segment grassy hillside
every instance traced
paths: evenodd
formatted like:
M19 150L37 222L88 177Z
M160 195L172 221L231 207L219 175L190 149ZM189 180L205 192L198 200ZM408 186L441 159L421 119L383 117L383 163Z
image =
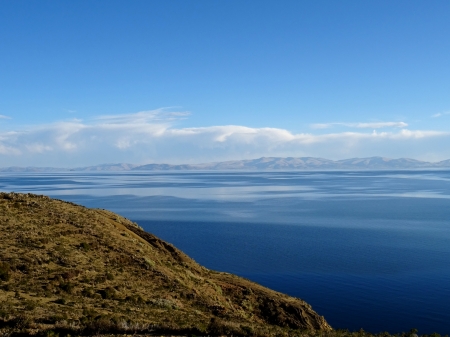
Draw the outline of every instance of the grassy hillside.
M270 290L250 281L230 274L213 271L201 266L173 246L142 230L137 224L109 211L87 208L70 203L30 194L0 193L0 336L20 333L31 334L50 334L56 331L63 334L145 333L149 334L164 333L228 335L300 335L302 331L332 331L325 319L314 312L308 304L301 300Z

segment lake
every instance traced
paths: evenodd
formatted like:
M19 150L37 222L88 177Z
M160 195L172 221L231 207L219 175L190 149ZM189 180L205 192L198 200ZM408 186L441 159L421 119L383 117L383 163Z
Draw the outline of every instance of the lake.
M364 329L373 332L387 331L395 333L418 328L420 333L450 334L450 171L375 171L341 172L136 172L119 173L82 173L78 172L22 174L0 173L0 190L42 194L92 207L109 209L137 222L146 230L172 243L208 268L237 274L274 289L305 300L335 328Z

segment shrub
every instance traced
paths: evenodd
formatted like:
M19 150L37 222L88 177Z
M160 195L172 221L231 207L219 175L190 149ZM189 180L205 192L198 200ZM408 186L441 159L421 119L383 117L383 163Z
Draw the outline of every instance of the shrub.
M19 264L16 266L16 270L18 270L22 272L23 273L27 274L31 271L32 267L28 264Z
M143 298L139 295L133 295L131 296L127 296L125 299L126 302L130 302L134 304L140 304L144 303L144 302Z
M84 308L83 311L83 315L80 320L82 324L86 324L92 321L97 317L100 317L96 311L94 309L90 308Z
M60 298L56 300L55 299L55 303L63 305L67 304L66 303L66 299L62 298Z
M52 330L47 330L46 333L46 337L59 337L59 333L56 332Z
M64 282L59 285L59 287L60 289L70 294L73 293L74 287L74 285L72 283L68 282Z
M1 287L0 288L1 289L5 291L10 291L12 288L10 284L6 284Z
M69 280L75 278L78 274L79 273L75 270L70 270L66 272L61 275L64 280Z
M9 281L11 276L11 272L10 269L11 269L9 264L5 262L0 262L0 280L5 281Z
M104 289L97 292L101 295L101 297L104 299L115 299L116 295L116 291L115 289L111 287L108 287Z
M24 304L25 304L25 308L27 311L31 311L33 310L37 307L37 303L31 300L26 300Z
M242 335L242 333L235 327L231 325L224 321L222 321L216 318L212 318L207 328L209 334L216 335L224 335L228 336L233 335Z
M90 298L94 297L95 293L94 289L92 288L86 288L82 290L82 294L84 297L88 297Z
M253 335L253 331L252 327L245 325L241 325L241 327L242 331L246 334L245 335L249 336Z
M84 242L82 242L81 244L80 242L79 248L84 251L89 251L91 247L90 246L88 243Z
M115 323L111 321L112 320L108 317L102 316L98 316L86 323L85 331L89 334L93 334L95 335L103 333L114 332L118 329Z
M104 275L98 275L97 277L96 275L95 282L98 283L102 283L106 282L106 276Z

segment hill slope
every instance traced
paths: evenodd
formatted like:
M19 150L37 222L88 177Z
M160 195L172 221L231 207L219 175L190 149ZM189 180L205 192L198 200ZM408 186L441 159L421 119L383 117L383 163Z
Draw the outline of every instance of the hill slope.
M87 208L70 203L30 194L0 193L0 335L13 332L40 333L50 330L58 330L77 334L118 333L138 332L143 333L200 333L236 335L275 335L281 333L296 334L297 329L320 330L329 330L330 326L303 301L268 289L240 277L205 269L173 246L142 230L137 224L109 211Z

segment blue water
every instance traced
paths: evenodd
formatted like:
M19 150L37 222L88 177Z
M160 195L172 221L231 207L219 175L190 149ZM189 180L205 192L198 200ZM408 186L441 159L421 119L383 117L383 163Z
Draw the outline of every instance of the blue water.
M207 268L238 274L272 288L306 300L335 328L364 329L373 332L388 331L394 333L418 328L420 333L450 334L450 171L384 171L380 172L175 172L20 174L0 174L0 190L45 194L91 207L107 208L136 221L147 230L174 244Z

